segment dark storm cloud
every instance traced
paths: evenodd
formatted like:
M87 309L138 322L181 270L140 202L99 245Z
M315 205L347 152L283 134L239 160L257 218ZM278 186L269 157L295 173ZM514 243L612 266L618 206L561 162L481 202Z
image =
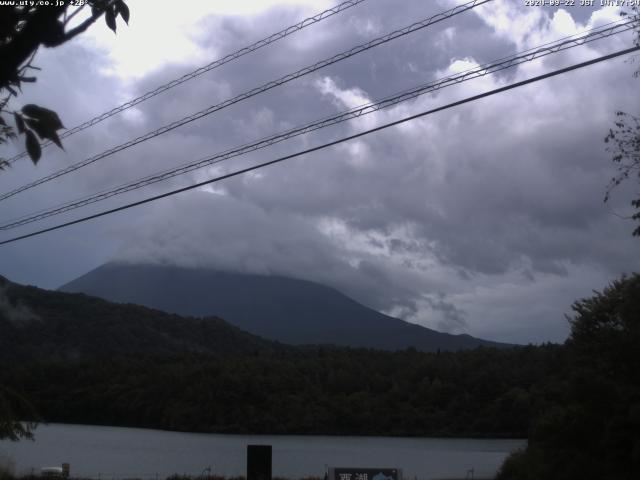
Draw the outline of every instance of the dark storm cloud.
M53 287L109 259L200 265L265 274L277 273L326 283L379 310L438 329L510 341L562 340L568 331L563 316L572 301L639 265L629 260L638 242L630 237L631 226L611 215L601 202L612 168L602 141L617 109L628 108L630 90L637 87L629 65L615 61L443 113L213 186L213 191L185 194L124 214L0 251L9 278ZM280 87L116 155L7 204L7 216L42 207L230 148L439 77L473 63L484 63L567 34L571 18L585 26L591 14L527 9L515 2L496 1L478 13L467 13ZM0 187L27 181L341 51L451 6L453 2L391 1L373 0L184 85L65 143L66 152L53 153L35 169L25 163L0 180ZM87 213L295 151L530 76L620 47L622 40L566 54L496 76L467 83L354 122L313 134L92 207ZM101 74L106 60L78 42L64 51L43 54L43 69L56 73L49 84L62 91L55 108L74 122L109 108L118 97L138 95L184 73L185 65L163 65L133 83ZM304 17L300 7L278 7L251 17L205 17L193 40L217 52L228 52ZM624 208L625 196L616 196L612 208ZM49 99L48 91L38 90L34 100ZM72 80L86 87L79 89L64 87Z

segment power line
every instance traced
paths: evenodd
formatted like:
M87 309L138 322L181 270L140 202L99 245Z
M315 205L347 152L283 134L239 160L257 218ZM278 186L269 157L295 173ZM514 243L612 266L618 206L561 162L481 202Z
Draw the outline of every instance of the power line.
M141 95L62 133L58 136L63 139L99 123L113 116L177 86L225 64L273 43L314 24L359 4L367 0L348 0L333 7L303 20L280 31L240 49L197 69ZM10 159L7 163L12 163L27 156L28 152L24 151ZM41 145L42 149L54 143L51 141L46 141Z
M135 145L158 136L242 101L335 63L414 32L494 0L472 0L472 1L435 15L401 29L397 30L324 60L311 65L238 95L221 103L212 106L141 136L112 148L92 157L76 163L42 178L13 190L0 196L1 201L76 170Z
M372 113L438 90L476 78L491 74L527 62L625 32L634 28L634 20L614 22L605 26L591 30L579 37L547 43L541 48L528 49L523 53L518 53L495 62L489 63L464 71L457 75L446 77L430 83L413 88L375 102L369 103L329 117L238 147L146 177L73 201L21 217L0 225L0 230L7 230L31 223L79 208L183 174L273 145L292 138Z
M275 164L352 140L410 121L435 113L478 100L529 84L608 60L623 55L640 50L640 46L636 46L576 64L525 80L495 89L410 116L352 135L330 142L269 161L184 187L128 204L34 232L9 239L0 242L3 245L46 233L138 206L217 182Z

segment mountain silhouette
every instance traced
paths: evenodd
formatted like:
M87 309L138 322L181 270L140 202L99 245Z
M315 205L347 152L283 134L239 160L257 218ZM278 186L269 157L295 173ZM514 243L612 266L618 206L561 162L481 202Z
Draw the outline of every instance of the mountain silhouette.
M262 352L281 351L292 347L277 344L250 334L216 317L196 318L182 317L138 305L118 304L82 294L75 294L44 290L36 287L16 284L0 276L0 362L75 360L93 358L115 358L121 356L134 355L164 357L188 354L200 354L217 357L232 355L250 355Z
M118 303L132 303L180 315L197 317L214 316L222 318L241 329L264 338L294 345L319 344L396 350L411 347L424 351L449 350L453 351L484 346L498 347L507 345L480 339L465 334L455 335L439 332L383 314L361 304L332 288L313 282L279 276L269 276L160 265L142 265L107 263L60 287L60 291L84 293Z

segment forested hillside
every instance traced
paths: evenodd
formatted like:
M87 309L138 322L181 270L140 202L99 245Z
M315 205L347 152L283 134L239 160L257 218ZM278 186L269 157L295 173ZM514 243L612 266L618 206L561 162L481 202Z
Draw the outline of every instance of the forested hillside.
M15 284L0 277L0 360L12 362L20 361L93 358L108 358L131 354L152 355L173 355L196 352L215 356L277 349L285 347L247 333L218 318L186 318L135 305L116 304L85 295L56 292Z
M330 434L502 437L523 437L527 436L530 419L549 406L563 376L564 348L549 345L541 347L520 347L512 349L484 349L454 353L422 353L412 349L397 352L336 348L316 348L213 358L209 356L156 357L142 356L101 361L45 361L0 368L0 382L12 385L33 401L37 412L48 421L145 427L202 432L255 433L307 433Z

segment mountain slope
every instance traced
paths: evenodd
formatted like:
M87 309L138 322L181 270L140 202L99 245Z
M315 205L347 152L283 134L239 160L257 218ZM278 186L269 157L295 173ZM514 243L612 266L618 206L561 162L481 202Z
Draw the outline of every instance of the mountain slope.
M278 350L286 347L259 338L235 327L218 318L185 318L141 306L117 304L85 295L49 291L13 283L0 276L0 361L44 360L90 358L109 358L124 355L148 355L161 356L197 353L218 356Z
M312 282L276 276L265 276L166 266L106 264L61 287L61 291L86 293L117 302L134 303L177 314L195 316L217 315L244 330L265 338L296 345L307 344L328 344L396 350L412 346L424 351L469 349L479 346L501 346L502 344L477 339L468 335L452 335L438 332L385 315L364 306L333 289Z

